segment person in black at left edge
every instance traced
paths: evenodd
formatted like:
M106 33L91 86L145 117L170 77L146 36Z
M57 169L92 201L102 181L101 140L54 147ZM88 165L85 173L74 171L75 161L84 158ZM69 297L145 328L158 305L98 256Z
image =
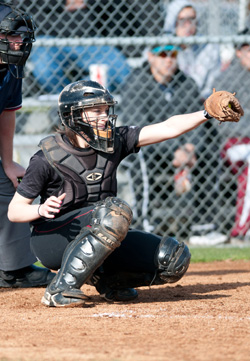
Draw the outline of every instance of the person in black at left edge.
M8 220L7 215L8 205L14 194L18 183L18 178L24 177L25 169L21 166L13 161L13 140L15 128L15 115L17 110L21 108L22 104L22 86L23 68L32 48L32 44L35 40L34 32L35 26L31 17L27 14L20 11L11 5L0 2L0 158L0 216L1 220L0 225L0 287L10 288L14 287L18 287L22 288L27 287L44 286L51 282L54 274L47 269L34 266L36 258L30 249L30 229L28 224L17 223L13 223Z
M46 289L41 303L51 307L82 306L86 297L80 288L86 282L94 285L101 296L108 301L128 301L137 298L135 287L176 282L181 279L188 269L191 256L187 245L178 242L175 238L166 236L162 238L153 234L129 228L132 218L132 212L128 204L117 197L117 183L116 174L119 163L129 154L139 152L140 147L164 141L178 136L193 129L207 121L209 114L205 111L173 116L164 121L146 126L124 126L116 127L117 116L114 112L115 100L108 90L95 81L78 81L66 86L59 96L59 113L64 129L41 140L40 145L41 149L31 159L29 167L10 204L8 215L12 222L31 222L33 226L31 245L34 252L44 265L59 272ZM42 196L40 205L32 203L38 195Z

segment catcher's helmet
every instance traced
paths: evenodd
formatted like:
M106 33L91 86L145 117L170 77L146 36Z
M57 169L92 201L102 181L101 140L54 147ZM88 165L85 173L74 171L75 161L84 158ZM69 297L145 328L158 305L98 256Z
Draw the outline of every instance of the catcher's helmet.
M31 17L27 14L15 8L11 5L0 3L0 56L2 64L8 64L8 66L12 64L19 66L24 66L31 52L32 44L35 40L34 32L36 28L34 23ZM20 36L22 40L22 44L18 50L12 50L10 36ZM17 71L17 75L13 74L14 76L19 77L18 73Z
M113 97L108 90L98 83L94 81L86 81L82 80L70 84L65 87L60 94L58 103L59 111L59 115L63 125L69 128L84 139L92 148L108 153L113 153L114 151L115 128L117 116L114 112L114 105L117 104ZM109 111L107 115L108 119L105 130L99 130L97 126L98 118L90 119L85 115L84 121L82 115L88 108L102 106L107 104Z

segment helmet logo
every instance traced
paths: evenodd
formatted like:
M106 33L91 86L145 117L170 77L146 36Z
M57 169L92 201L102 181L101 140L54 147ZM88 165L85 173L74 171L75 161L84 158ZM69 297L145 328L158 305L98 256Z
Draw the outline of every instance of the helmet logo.
M93 181L94 182L100 180L102 178L102 174L100 173L94 172L90 174L85 178L89 181Z

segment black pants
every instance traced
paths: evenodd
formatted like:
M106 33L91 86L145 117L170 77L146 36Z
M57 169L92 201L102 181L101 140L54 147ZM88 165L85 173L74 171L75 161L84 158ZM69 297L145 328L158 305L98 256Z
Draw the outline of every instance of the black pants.
M55 219L46 221L38 225L34 226L31 238L31 247L38 260L46 267L50 269L57 270L61 267L61 263L64 251L67 246L77 235L84 226L90 226L91 217L93 206L81 209L75 210L65 214ZM146 272L154 273L156 269L154 261L154 256L161 239L160 237L143 231L135 230L129 230L126 238L122 241L121 246L114 251L103 263L103 269L109 273L121 271L126 272Z

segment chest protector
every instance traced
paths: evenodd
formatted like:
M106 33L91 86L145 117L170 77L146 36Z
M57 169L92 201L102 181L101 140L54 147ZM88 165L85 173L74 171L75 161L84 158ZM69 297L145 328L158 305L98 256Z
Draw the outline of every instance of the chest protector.
M86 155L64 142L60 134L45 137L39 144L47 160L61 178L61 182L55 195L58 196L65 192L66 196L64 201L63 208L72 205L88 206L97 201L104 199L109 196L116 196L117 191L116 172L118 164L114 161L108 161L112 156L112 154L94 151L91 147ZM90 169L88 158L92 156L92 165L93 163L93 156L95 159L95 166Z

